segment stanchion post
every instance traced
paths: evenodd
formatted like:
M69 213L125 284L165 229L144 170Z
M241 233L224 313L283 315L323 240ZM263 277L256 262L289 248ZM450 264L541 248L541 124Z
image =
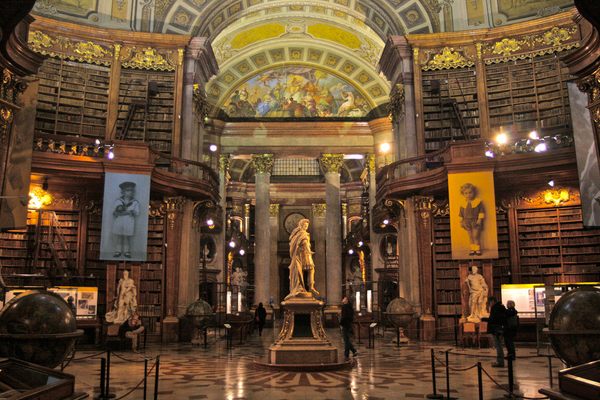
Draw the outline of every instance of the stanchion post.
M154 400L158 400L158 395L159 377L160 359L160 355L157 355L156 359L155 368L155 376L154 395Z
M483 400L483 382L482 369L481 362L478 362L477 364L478 378L478 393L479 397L478 398L479 400Z
M105 390L106 386L105 380L106 364L106 360L105 358L101 358L100 377L100 394L99 399L105 399Z
M428 400L429 399L443 399L444 397L443 395L439 394L437 394L436 373L435 360L434 349L431 349L431 361L432 379L432 383L433 393L427 395Z
M549 384L552 389L553 386L553 380L552 361L552 356L550 355L548 355L548 368L549 380Z
M446 399L449 400L455 400L455 398L450 396L450 380L449 373L450 375L449 358L449 350L446 350L445 353L446 374Z
M204 331L204 348L207 348L207 339L208 333L207 334L207 329L205 326Z
M106 398L110 398L110 372L111 356L111 352L109 348L106 353L106 379L105 384L106 382L105 389L105 394Z
M400 347L400 328L398 327L396 328L397 332L397 347Z
M454 315L454 331L455 347L458 347L458 319L457 315Z
M508 393L504 396L511 399L515 398L514 391L514 376L513 365L513 361L511 357L508 357L508 389L509 393Z
M143 399L146 400L147 398L147 387L148 367L148 360L146 357L144 360L144 375L143 394Z

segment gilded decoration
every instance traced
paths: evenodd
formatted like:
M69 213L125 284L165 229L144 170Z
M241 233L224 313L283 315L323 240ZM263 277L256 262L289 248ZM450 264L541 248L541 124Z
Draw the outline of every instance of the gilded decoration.
M513 38L505 38L500 41L495 43L493 46L492 54L499 55L505 57L506 57L515 52L521 49L519 41Z
M552 188L554 189L541 190L530 195L519 195L517 200L528 207L548 207L549 205L557 207L569 205L580 204L580 196L579 191L566 188Z
M335 154L327 153L321 155L320 161L322 166L326 173L340 173L342 168L344 164L344 158L343 154Z
M72 51L78 55L80 61L84 61L88 63L93 63L99 58L110 56L111 53L103 47L90 41L85 42L81 42L73 43L72 47Z
M396 122L404 116L404 106L405 98L404 85L401 83L396 83L394 87L390 96L390 101L388 107L389 107L388 112L392 122Z
M57 36L53 37L44 32L31 30L29 34L28 45L33 51L43 55L76 61L100 65L110 65L114 53L110 46L106 46L90 41L77 41L67 37Z
M474 65L474 62L461 53L462 49L457 49L450 47L445 47L438 53L434 53L434 51L425 52L429 55L428 60L422 68L424 70L438 70L459 68L470 67Z
M428 220L431 215L433 207L433 198L429 196L415 196L414 198L415 212L419 215L422 220Z
M172 197L166 198L163 202L162 206L164 213L167 217L169 229L173 230L175 228L175 224L177 220L182 213L183 209L183 206L185 202L185 198L178 196L176 197Z
M122 57L127 60L122 63L122 66L126 68L142 69L147 70L170 71L175 71L175 65L162 55L157 49L149 47L143 48L138 48L134 47L132 48L126 48L128 54Z
M25 90L27 86L25 82L20 79L16 78L14 74L8 69L4 69L2 73L2 79L0 87L0 99L12 104L16 105L19 95ZM6 120L12 116L5 112L3 114L3 119Z
M193 100L194 110L196 114L198 120L202 127L205 125L205 122L208 117L211 107L208 101L204 92L199 84L193 84Z
M326 212L326 204L324 203L320 203L316 204L312 204L312 215L315 217L324 217Z
M486 58L484 63L489 64L524 59L546 54L559 52L580 46L577 37L577 28L574 24L570 26L556 26L549 30L527 35L510 38L504 38L498 41L484 44L483 49L483 53Z
M280 205L278 204L270 204L269 209L269 213L271 217L278 217L279 213Z
M219 171L223 172L227 172L229 170L230 164L230 158L229 154L221 154L219 157Z
M274 163L274 158L273 154L261 154L259 155L252 155L252 161L251 161L256 173L266 173L270 174L272 171Z

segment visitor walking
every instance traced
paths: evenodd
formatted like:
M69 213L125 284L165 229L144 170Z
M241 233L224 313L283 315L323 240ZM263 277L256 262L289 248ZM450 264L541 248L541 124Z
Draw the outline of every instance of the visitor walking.
M255 321L257 322L258 326L259 336L262 336L262 332L264 327L266 323L267 312L265 308L264 307L262 302L260 302L256 310L255 311Z
M492 367L499 368L504 366L504 354L502 340L506 323L506 309L504 305L494 297L489 297L488 304L491 305L489 318L488 321L488 333L493 335L495 348L496 348L497 356L496 362L492 364Z
M350 350L351 352L352 350L353 356L357 356L357 352L353 345L351 341L352 331L354 315L354 311L347 297L343 297L342 302L342 310L341 314L340 325L342 329L342 333L344 342L344 354L346 361L349 357Z
M518 331L519 327L519 319L518 312L515 307L515 302L511 300L507 301L506 321L506 325L504 331L504 336L505 344L507 351L507 358L513 360L516 358L516 353L514 341Z

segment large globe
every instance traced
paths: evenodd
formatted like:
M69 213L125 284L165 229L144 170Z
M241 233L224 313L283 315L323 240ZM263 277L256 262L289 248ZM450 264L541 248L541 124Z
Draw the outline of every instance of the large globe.
M61 364L64 360L73 350L77 337L81 336L83 332L76 329L76 320L68 304L58 295L50 292L34 290L25 292L8 302L0 312L0 356L10 357L53 368Z
M548 332L551 344L558 357L571 367L600 359L600 302L600 289L593 287L581 287L568 292L557 301L550 315Z
M396 328L400 328L407 329L414 317L415 313L413 306L405 299L401 297L399 297L392 300L388 305L385 313L389 320Z
M192 344L198 344L201 340L201 334L202 332L214 318L214 313L209 303L201 299L199 299L187 306L186 312L186 316L191 322L193 329L193 334L191 340Z

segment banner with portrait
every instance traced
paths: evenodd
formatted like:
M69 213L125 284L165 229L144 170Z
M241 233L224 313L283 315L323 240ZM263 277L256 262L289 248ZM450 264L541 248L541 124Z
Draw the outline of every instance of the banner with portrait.
M448 180L452 259L462 260L469 259L491 259L498 258L498 250L494 179L492 171L482 171L480 172L448 173Z
M150 194L150 176L140 174L106 173L105 178L102 219L101 243L100 248L100 259L115 261L146 261L148 228L148 214Z

